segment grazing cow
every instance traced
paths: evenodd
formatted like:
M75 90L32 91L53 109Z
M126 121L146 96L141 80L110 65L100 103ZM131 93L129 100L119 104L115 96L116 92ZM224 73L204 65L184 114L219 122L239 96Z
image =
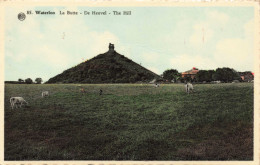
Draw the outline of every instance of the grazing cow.
M17 109L19 104L21 109L21 106L22 108L23 103L29 104L23 99L25 98L22 97L11 97L10 100L12 110L15 106Z
M100 89L99 95L102 95L103 91L104 90Z
M80 91L82 93L86 93L85 89L83 88L81 88Z
M187 93L190 94L188 93L193 92L193 85L191 83L187 83L186 85L185 83L185 88Z
M49 92L47 91L43 91L42 93L42 97L49 96Z
M159 87L159 84L156 83L155 86L156 88Z

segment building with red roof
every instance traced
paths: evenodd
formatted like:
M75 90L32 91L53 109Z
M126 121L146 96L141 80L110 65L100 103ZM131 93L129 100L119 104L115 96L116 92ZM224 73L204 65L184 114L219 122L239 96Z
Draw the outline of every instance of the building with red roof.
M186 78L189 77L193 79L194 79L196 75L199 71L199 69L195 67L191 68L193 69L183 72L182 73L182 78Z

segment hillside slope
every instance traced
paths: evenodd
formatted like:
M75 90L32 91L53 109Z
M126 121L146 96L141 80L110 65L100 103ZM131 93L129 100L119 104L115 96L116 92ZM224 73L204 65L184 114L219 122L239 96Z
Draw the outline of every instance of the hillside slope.
M157 79L161 77L145 68L115 51L113 44L109 44L109 51L103 54L98 55L91 59L76 66L64 71L63 73L59 74L54 77L49 79L46 83L132 83L140 81L145 82L151 81L153 79Z

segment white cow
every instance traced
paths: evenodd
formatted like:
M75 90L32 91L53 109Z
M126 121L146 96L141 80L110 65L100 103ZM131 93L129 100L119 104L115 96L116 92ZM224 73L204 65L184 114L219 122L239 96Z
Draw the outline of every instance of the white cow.
M42 93L42 97L49 96L49 92L47 91L43 91Z
M194 89L192 84L191 83L187 83L186 85L185 83L185 88L187 93L190 94L188 93L193 92L193 88Z
M23 103L29 104L23 99L25 98L22 97L11 97L10 100L12 110L15 106L17 109L19 104L21 109L21 106L22 108Z

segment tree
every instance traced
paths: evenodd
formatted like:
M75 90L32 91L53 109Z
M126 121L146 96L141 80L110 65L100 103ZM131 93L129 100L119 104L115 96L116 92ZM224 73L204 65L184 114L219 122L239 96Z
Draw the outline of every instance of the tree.
M35 81L37 84L41 84L42 82L42 78L36 78Z
M237 73L234 69L226 67L225 67L223 68L217 68L215 74L214 72L213 79L215 80L219 80L225 82L230 82L234 80L239 80L241 79L238 73L238 71Z
M213 70L200 70L196 75L196 80L199 82L203 82L204 81L209 82L213 80L213 74L216 72Z
M163 72L163 78L170 81L173 80L174 80L175 83L176 81L176 80L180 78L181 77L181 73L177 72L179 71L175 69L169 69Z
M212 76L213 81L217 81L221 80L221 75L219 73L215 72Z
M24 80L20 78L18 80L19 83L24 83Z
M33 82L31 78L27 78L26 80L25 78L25 83L28 84L32 84Z

